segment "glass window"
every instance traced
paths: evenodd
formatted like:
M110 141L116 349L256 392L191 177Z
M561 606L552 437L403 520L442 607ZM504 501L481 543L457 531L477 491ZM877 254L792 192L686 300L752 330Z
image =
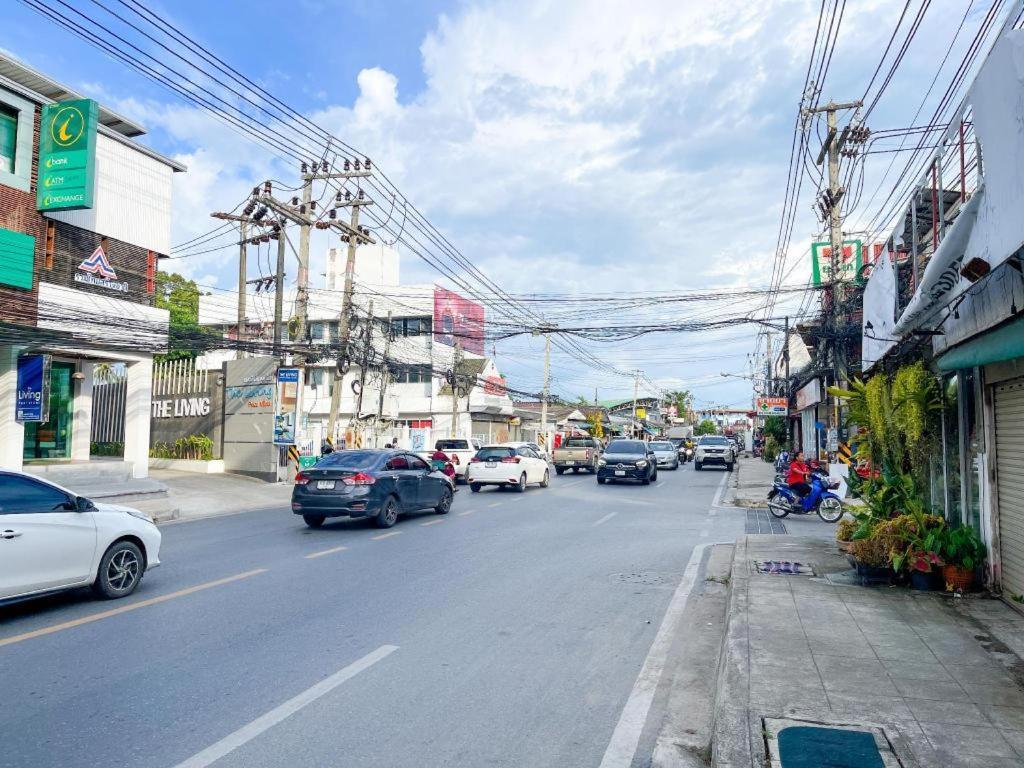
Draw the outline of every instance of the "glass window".
M419 327L421 335L430 335L432 331L432 318L428 317L424 317L419 319Z
M570 438L565 443L565 447L569 448L576 447L583 447L590 448L594 447L593 439L587 438Z
M413 455L406 455L409 468L415 470L425 470L429 469L427 463L417 456Z
M505 458L513 456L515 452L514 449L506 447L487 447L479 450L475 457L481 461L499 461Z
M468 441L464 440L451 439L449 440L438 440L435 444L435 450L445 451L452 450L469 450L470 448Z
M341 450L330 454L321 459L317 464L317 468L360 471L372 468L377 464L381 454L377 451L355 450Z
M66 510L65 504L71 500L65 493L47 484L26 478L10 475L0 475L0 514L20 514L41 513Z
M321 342L325 340L325 327L323 323L319 322L314 322L310 324L310 337L313 342Z
M17 146L18 113L14 108L0 103L0 171L14 174L15 159Z
M656 451L670 451L675 450L674 445L670 442L651 442L650 445L651 450Z
M606 452L609 454L646 454L646 449L645 444L640 441L612 441L608 446Z
M388 460L385 468L388 470L404 470L409 469L409 462L405 455L399 455Z
M942 485L933 484L933 503L944 508L946 520L958 524L962 521L961 500L961 487L959 409L959 379L956 373L943 378L943 399L942 422L944 449L943 456L942 476L937 479Z
M979 389L979 379L975 369L960 371L961 383L960 396L962 436L961 440L962 462L961 466L963 518L965 522L980 532L980 491L982 483L981 469L984 452L984 435L982 427L981 400Z

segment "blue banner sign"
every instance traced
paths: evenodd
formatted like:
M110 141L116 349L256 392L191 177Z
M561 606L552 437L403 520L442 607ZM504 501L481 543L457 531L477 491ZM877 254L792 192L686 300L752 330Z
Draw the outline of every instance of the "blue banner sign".
M18 358L17 370L16 420L23 422L45 422L49 420L49 412L50 355L32 355Z

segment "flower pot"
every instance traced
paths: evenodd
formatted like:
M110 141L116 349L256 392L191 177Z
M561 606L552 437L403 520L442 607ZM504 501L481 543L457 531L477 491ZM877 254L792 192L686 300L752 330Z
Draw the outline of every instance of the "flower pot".
M868 565L859 561L854 560L856 570L857 574L860 578L862 586L868 586L872 584L890 584L894 575L893 570L888 566L878 566Z
M916 570L911 570L910 577L911 587L916 590L923 591L930 591L936 589L938 572L934 571L924 572Z
M946 591L969 591L973 585L974 579L974 575L973 571L956 565L944 565L942 572L942 577Z
M839 551L845 553L851 553L853 546L853 541L838 541L838 539L836 543Z

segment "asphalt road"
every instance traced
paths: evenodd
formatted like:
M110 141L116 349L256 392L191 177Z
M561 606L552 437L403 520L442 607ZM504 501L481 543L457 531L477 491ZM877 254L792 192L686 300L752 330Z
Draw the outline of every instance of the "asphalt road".
M448 517L426 514L404 518L387 532L362 521L340 521L313 532L285 508L164 526L163 565L147 575L135 596L107 603L80 592L0 609L0 766L262 767L267 766L517 766L597 766L627 723L634 686L696 544L733 539L744 532L744 511L710 509L726 473L694 470L662 471L656 486L598 486L592 475L553 476L549 489L460 491Z

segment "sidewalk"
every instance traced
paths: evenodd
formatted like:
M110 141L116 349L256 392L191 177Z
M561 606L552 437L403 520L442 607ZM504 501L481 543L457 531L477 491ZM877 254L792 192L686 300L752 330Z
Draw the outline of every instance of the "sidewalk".
M728 504L750 508L767 508L767 496L774 482L775 472L773 463L766 462L759 458L741 457L737 461L728 484L728 489L723 499L723 504Z
M138 504L139 508L154 514L158 522L163 522L225 515L265 508L281 507L290 511L291 485L271 483L241 475L227 473L210 475L166 470L152 470L149 477L166 485L168 497L160 510L144 509L145 504Z
M806 537L751 535L738 540L732 561L726 635L720 660L715 713L712 765L722 768L780 765L765 762L766 749L777 758L780 743L810 734L838 767L859 765L999 768L1024 765L1024 663L1000 636L1024 646L1024 617L997 600L971 597L957 600L936 593L915 593L902 588L866 588L833 583L822 577L850 569L832 543ZM859 735L880 748L883 762L867 763L852 753L823 747L820 739L851 738ZM815 575L777 575L758 573L755 561L796 561L811 567ZM818 729L824 724L842 726L846 730L788 730L800 725Z

